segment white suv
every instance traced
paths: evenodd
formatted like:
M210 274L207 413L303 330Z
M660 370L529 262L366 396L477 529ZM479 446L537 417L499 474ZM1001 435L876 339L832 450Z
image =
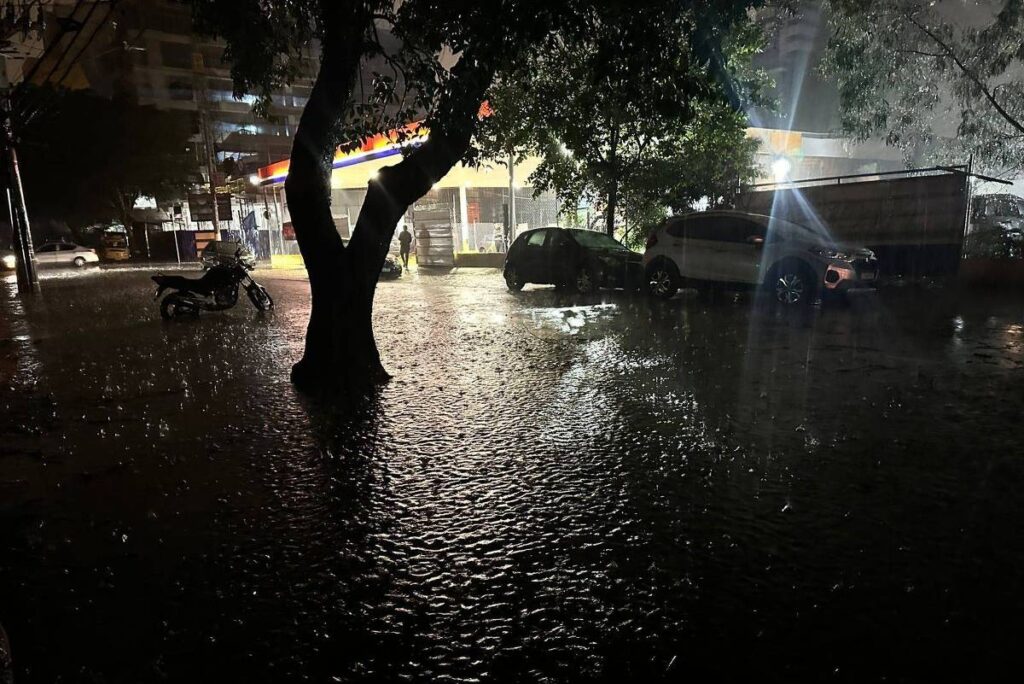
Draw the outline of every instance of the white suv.
M821 290L840 292L856 287L872 286L878 275L877 261L871 251L862 247L837 244L826 235L804 226L767 216L736 211L708 211L669 218L649 235L643 261L649 293L666 299L686 284L705 285L764 286L780 304L791 305L813 303Z

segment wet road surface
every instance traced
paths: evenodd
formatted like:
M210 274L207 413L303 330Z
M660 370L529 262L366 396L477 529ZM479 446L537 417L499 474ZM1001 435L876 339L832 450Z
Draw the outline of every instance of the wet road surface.
M145 273L105 272L47 277L39 300L17 300L9 278L0 287L0 620L11 636L19 682L641 681L981 681L993 678L1016 658L1024 583L1024 427L1024 306L1023 301L904 289L855 298L850 305L785 316L755 308L745 299L649 301L612 292L586 299L539 289L509 295L494 271L412 276L380 285L375 315L380 346L394 379L370 406L340 414L305 402L289 386L287 372L300 353L308 304L307 285L295 274L259 273L279 307L261 317L245 302L228 312L162 323Z

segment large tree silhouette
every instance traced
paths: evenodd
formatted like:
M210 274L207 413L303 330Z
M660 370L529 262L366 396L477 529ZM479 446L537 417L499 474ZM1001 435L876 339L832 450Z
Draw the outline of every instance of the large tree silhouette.
M472 162L480 107L497 75L507 71L551 36L573 37L594 27L594 17L606 13L617 21L647 22L648 16L670 16L683 29L708 80L721 76L721 42L754 2L692 2L676 0L494 0L403 0L193 0L199 27L225 39L237 94L256 93L262 106L270 103L274 89L300 72L317 51L320 67L296 134L285 189L299 246L309 275L312 303L303 358L292 368L292 381L305 392L360 394L388 378L372 330L372 307L377 278L398 221L408 208L459 162ZM349 244L343 244L334 227L330 210L330 167L336 148L413 120L423 120L429 130L428 139L371 180ZM655 42L621 45L623 50L644 50L653 60L669 51ZM700 85L687 84L696 93Z

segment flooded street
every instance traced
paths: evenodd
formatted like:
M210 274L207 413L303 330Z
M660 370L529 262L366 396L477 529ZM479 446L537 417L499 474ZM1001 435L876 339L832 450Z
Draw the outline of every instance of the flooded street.
M296 272L255 272L278 303L274 314L258 315L246 300L230 311L167 323L161 320L147 273L110 271L44 279L42 298L17 299L11 277L0 284L0 618L11 639L18 682L739 681L973 681L993 679L1016 658L1024 583L1024 300L904 288L853 297L850 304L785 315L755 308L748 299L679 297L664 303L612 291L590 299L537 288L510 295L495 270L408 276L379 286L375 316L379 345L393 380L370 406L343 414L304 402L287 380L302 350L309 286Z

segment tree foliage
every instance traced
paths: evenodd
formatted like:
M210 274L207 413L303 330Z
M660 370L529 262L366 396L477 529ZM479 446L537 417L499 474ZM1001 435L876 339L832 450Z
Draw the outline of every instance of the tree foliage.
M543 160L531 180L537 191L556 190L568 212L583 202L596 204L606 215L609 232L617 214L623 209L627 219L657 212L657 206L679 208L707 195L715 202L753 174L755 142L746 140L742 105L763 102L764 76L752 68L750 58L761 45L760 34L746 13L719 14L697 5L684 8L667 4L654 13L626 12L593 17L587 31L570 38L555 34L536 46L511 71L501 74L490 94L497 114L482 125L481 138L487 156L505 158L512 152L538 154ZM717 41L712 52L701 42L711 26Z
M470 92L469 81L482 77L486 89L492 74L507 62L514 60L521 47L549 31L569 27L583 12L585 3L549 2L529 0L485 4L468 0L355 0L351 2L327 2L320 0L192 0L198 28L226 41L225 59L230 63L236 96L255 95L258 99L257 111L265 111L277 89L333 58L345 58L357 69L351 90L332 117L332 137L341 145L357 145L360 140L384 130L397 129L412 121L428 120L433 130L441 131L463 117L452 115L465 104L459 97Z
M927 160L963 162L971 153L989 171L1017 173L1024 169L1024 4L1019 0L981 2L969 5L951 0L831 0L831 37L822 70L837 80L840 89L843 129L861 140L882 133L889 144L902 150L909 163Z
M45 109L20 132L21 144L19 150L22 174L30 216L42 214L62 219L73 228L115 220L127 223L136 200L142 196L152 196L159 200L176 198L195 178L196 157L190 150L193 121L189 114L104 98L89 91L66 91L50 95L53 104ZM77 176L81 182L70 182Z

